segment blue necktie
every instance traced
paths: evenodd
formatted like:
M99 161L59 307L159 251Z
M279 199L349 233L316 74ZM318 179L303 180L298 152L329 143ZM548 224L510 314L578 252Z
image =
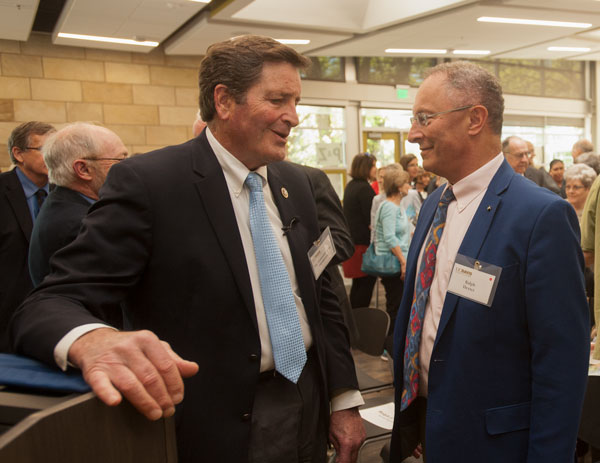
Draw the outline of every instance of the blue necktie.
M437 249L442 235L446 220L447 209L450 202L455 199L452 189L448 187L440 198L428 238L426 242L422 257L409 319L405 343L404 360L403 389L401 397L401 411L405 410L418 395L419 381L419 352L423 318L435 270Z
M247 177L245 183L250 192L249 211L250 226L259 274L263 302L272 345L276 370L293 383L297 383L307 358L297 310L288 273L278 246L268 217L264 199L262 178L256 172L250 172Z

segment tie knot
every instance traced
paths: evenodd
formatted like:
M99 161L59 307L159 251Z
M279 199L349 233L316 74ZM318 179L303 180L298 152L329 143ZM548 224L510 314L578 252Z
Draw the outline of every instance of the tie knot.
M453 192L451 187L448 187L443 193L439 201L440 205L443 205L447 206L451 201L455 199L455 196Z
M255 172L250 172L247 177L245 181L245 183L251 192L263 191L262 190L263 185L260 175Z

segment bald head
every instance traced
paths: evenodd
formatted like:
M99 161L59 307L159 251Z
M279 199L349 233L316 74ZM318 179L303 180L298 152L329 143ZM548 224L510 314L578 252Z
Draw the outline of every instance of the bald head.
M530 151L526 141L516 136L512 136L505 139L502 144L502 151L507 161L516 173L523 174L529 165L529 157Z
M581 139L574 144L572 148L572 156L574 160L581 154L591 152L594 150L593 145L589 140L585 139Z
M98 192L105 180L110 167L127 156L127 150L119 137L113 132L107 128L87 123L78 122L67 126L50 136L44 146L43 151L44 159L48 168L50 181L55 184L75 190L94 199L98 199Z

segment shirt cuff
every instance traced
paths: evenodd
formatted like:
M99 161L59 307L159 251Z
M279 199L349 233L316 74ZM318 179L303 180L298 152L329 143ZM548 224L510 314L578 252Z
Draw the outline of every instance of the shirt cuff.
M66 371L69 365L68 360L68 353L73 343L79 338L85 334L96 329L103 328L110 328L116 330L116 328L111 327L111 326L99 323L93 323L91 324L86 324L72 329L56 344L54 351L54 358L56 363L61 370Z
M331 399L331 411L333 412L352 408L357 407L365 403L360 392L361 391L350 389L339 389L334 392Z

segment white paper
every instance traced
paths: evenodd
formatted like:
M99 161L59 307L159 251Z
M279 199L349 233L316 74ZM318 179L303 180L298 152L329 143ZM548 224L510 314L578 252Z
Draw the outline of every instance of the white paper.
M489 300L496 276L456 263L455 262L448 287L448 291L459 296L487 305Z
M392 430L394 418L394 402L390 402L379 406L363 409L359 409L360 414L363 419L378 427L388 430Z

